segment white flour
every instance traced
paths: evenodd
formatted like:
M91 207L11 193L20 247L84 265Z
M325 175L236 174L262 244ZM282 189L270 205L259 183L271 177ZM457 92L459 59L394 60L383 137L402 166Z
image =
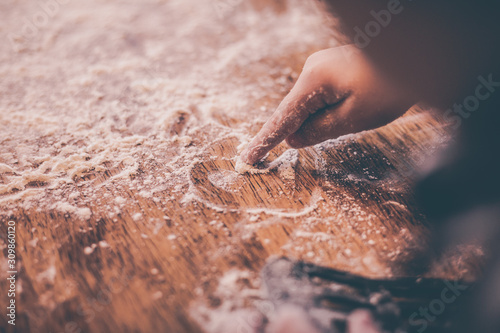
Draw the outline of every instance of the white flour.
M239 157L238 158L235 167L235 169L238 173L243 174L247 173L254 174L259 174L268 173L273 170L277 169L279 174L282 179L291 180L295 179L295 168L297 164L299 159L299 155L297 150L293 149L289 149L273 161L268 163L264 165L264 168L259 168L245 163L241 161Z
M5 37L0 49L0 219L23 210L26 214L54 212L86 225L103 217L129 216L137 226L136 232L145 239L157 234L169 222L180 230L174 215L149 218L147 213L129 210L143 200L165 207L170 203L185 205L196 203L209 208L214 214L241 213L241 237L255 237L255 229L275 224L293 224L294 230L285 244L278 245L285 255L296 256L305 253L311 261L332 262L376 275L390 276L391 268L377 264L385 252L369 253L363 258L352 258L357 246L348 237L356 232L368 245L376 234L389 233L385 226L370 224L374 219L355 197L335 193L336 185L312 188L296 198L283 193L271 193L294 201L297 211L282 207L226 207L201 196L193 180L193 169L201 163L222 162L233 163L238 153L227 142L241 149L266 121L296 80L308 55L318 50L338 45L313 1L290 0L279 14L270 9L256 10L258 0L246 1L220 1L178 0L109 1L97 0L66 0L45 23L29 33L26 24L43 11L36 0L9 1L0 2L0 34ZM258 320L250 310L232 311L244 307L244 298L260 298L259 294L239 295L238 281L247 279L255 282L257 278L244 271L231 271L224 276L217 294L223 301L233 298L218 309L197 309L208 332L236 332L237 327L254 327ZM302 162L296 150L290 149L274 160L263 164L264 170L238 164L235 170L241 173L276 173L282 180L293 181ZM235 194L248 175L241 175L232 169L209 172L207 179L215 188ZM406 244L395 236L380 248L397 248L392 255L396 259ZM110 247L109 239L83 248L84 255L96 255L95 249ZM183 238L177 230L163 240L174 244ZM51 268L38 277L48 281L54 281L55 270ZM317 243L337 251L337 258L328 257ZM408 208L398 202L388 201L386 207L403 210ZM221 222L210 216L208 227L222 229ZM327 206L323 200L328 191L333 192ZM326 161L315 161L320 173ZM317 227L327 225L329 233L319 232ZM33 238L29 244L36 248L38 240ZM153 300L163 295L154 291ZM344 244L351 244L354 249L344 248ZM336 144L328 141L323 147ZM271 243L266 237L264 245Z
M97 219L100 215L118 213L132 203L131 197L123 197L123 190L137 191L141 197L163 201L166 192L178 199L189 186L190 170L196 162L219 157L208 149L223 137L234 137L246 142L265 121L295 80L307 55L318 49L336 45L314 3L291 0L283 13L277 14L270 9L257 11L251 3L238 2L225 7L224 14L210 2L188 0L125 2L119 1L75 0L60 5L52 16L31 35L20 17L31 23L41 10L34 0L12 3L0 11L1 30L9 37L0 49L0 94L0 210L8 214L20 208L44 211L54 209L77 220ZM291 151L268 167L278 170L281 177L293 180L297 154ZM238 176L227 173L209 176L217 187L229 189ZM136 214L134 220L144 218Z

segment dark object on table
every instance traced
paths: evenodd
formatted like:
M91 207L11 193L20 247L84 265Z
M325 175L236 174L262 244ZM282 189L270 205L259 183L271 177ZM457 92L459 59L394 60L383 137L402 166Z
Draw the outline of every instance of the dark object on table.
M378 323L386 332L417 332L425 327L425 332L446 332L450 324L449 319L452 314L456 312L458 304L466 298L466 293L471 285L463 282L449 281L437 279L413 278L379 279L371 279L324 267L299 261L295 261L285 258L271 260L264 268L262 274L264 285L269 299L279 311L280 307L289 306L296 306L304 310L312 325L316 327L319 332L330 333L346 332L346 322L348 315L357 309L365 309L370 311ZM442 306L446 308L438 315L433 315L432 311ZM449 303L442 300L443 296L455 300ZM464 293L463 297L453 297L455 293ZM425 310L430 319L426 319Z

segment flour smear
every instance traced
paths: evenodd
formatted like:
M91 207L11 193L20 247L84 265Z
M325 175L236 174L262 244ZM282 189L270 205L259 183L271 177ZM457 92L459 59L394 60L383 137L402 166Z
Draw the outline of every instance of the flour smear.
M263 1L233 2L222 11L212 3L188 0L125 2L121 1L75 0L60 5L52 16L31 35L20 16L31 22L40 12L40 7L29 1L0 5L0 20L9 41L0 47L0 141L0 211L7 216L19 210L55 211L81 221L119 214L134 201L133 196L123 196L124 191L132 191L145 198L157 201L180 200L189 187L189 173L195 163L220 157L206 150L222 138L236 138L242 142L248 141L271 114L293 84L307 55L319 49L336 45L321 13L314 3L291 0L279 5L262 6ZM280 165L273 165L285 179L294 179L295 152L289 151ZM229 188L239 175L226 173L209 178L220 188ZM134 214L134 220L143 220L141 214Z

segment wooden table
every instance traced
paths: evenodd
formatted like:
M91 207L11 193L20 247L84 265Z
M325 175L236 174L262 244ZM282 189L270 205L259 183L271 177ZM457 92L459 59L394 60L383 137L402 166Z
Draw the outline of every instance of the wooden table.
M248 280L241 288L251 290L258 287L258 273L270 257L283 255L371 277L412 276L422 274L433 277L474 279L480 271L475 253L452 254L430 268L413 264L425 248L430 233L425 219L416 206L412 189L424 160L446 144L450 137L449 131L430 110L415 107L401 119L383 128L347 137L300 151L294 179L282 179L276 169L267 174L237 175L233 170L240 139L228 130L218 137L202 126L189 134L190 142L172 143L172 149L159 147L156 151L174 154L183 146L204 147L178 185L144 196L138 187L97 187L118 176L125 166L103 164L100 170L90 170L75 179L75 184L96 188L99 200L86 204L92 213L90 220L82 222L72 213L40 207L25 208L21 205L10 212L1 209L0 244L6 244L6 222L13 219L17 226L18 271L17 324L15 329L6 323L4 314L0 320L1 332L202 332L203 321L196 309L200 304L215 311L224 303L217 290L221 276L235 271L246 272ZM264 104L269 112L292 85L292 78L272 96L264 99L250 99L247 110L258 110ZM282 61L297 74L308 52L300 50L286 59L262 59L272 67ZM190 129L186 117L197 113L192 110L178 115L170 128L170 134L180 139ZM130 179L176 172L153 162L147 168L142 165L137 174L130 175ZM227 128L239 127L245 117L225 117L223 110L214 110L211 116ZM127 199L127 205L117 213L106 209L118 194ZM254 77L247 70L236 74L236 82L252 81ZM0 284L2 295L0 305L4 306L7 283L3 274ZM282 144L268 158L273 159L287 149ZM250 133L256 133L263 117L249 127ZM31 188L44 189L46 184L33 183ZM264 7L256 0L257 12ZM253 307L249 300L241 307ZM277 11L284 11L283 5L277 5Z

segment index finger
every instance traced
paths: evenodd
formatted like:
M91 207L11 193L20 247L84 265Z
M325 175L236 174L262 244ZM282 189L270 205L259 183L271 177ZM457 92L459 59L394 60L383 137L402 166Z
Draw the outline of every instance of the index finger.
M303 85L300 79L291 91L280 104L269 120L264 125L245 150L240 155L242 162L249 164L255 164L260 160L271 150L290 135L298 130L311 113L313 113L325 107L330 104L340 101L343 97L338 96L333 99L330 97L336 95L327 88L322 86L308 94L301 94ZM325 94L329 94L329 98L326 98Z

